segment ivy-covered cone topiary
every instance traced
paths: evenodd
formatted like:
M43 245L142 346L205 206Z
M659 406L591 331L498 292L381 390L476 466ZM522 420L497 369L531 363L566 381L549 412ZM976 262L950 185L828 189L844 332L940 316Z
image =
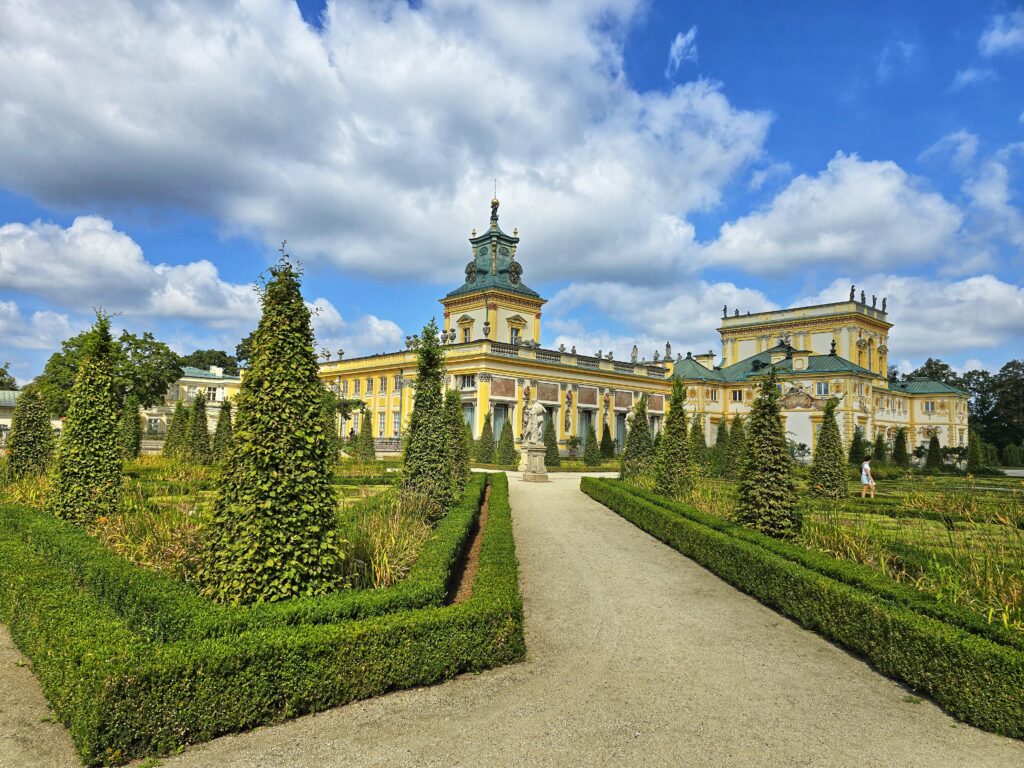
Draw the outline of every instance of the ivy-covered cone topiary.
M372 414L368 411L364 411L361 419L360 430L352 448L353 458L361 462L373 462L376 457L375 444L372 429Z
M727 461L726 476L732 479L737 480L741 478L745 467L747 449L745 423L743 417L737 414L733 419L729 435L728 456Z
M801 519L796 507L797 502L792 460L782 426L776 373L773 367L761 383L746 424L747 450L745 470L738 489L737 520L768 535L780 538L793 538L800 532Z
M301 296L299 275L286 256L270 270L271 277L261 292L263 314L253 339L249 366L235 401L234 447L219 478L213 519L206 528L205 546L198 573L204 594L219 601L238 604L281 600L299 596L323 594L338 588L342 581L342 555L336 523L336 502L330 482L330 459L321 410L323 386L319 378L309 311Z
M636 482L652 475L654 460L654 447L648 421L647 408L647 395L643 394L639 399L634 408L633 418L628 432L624 449L621 456L621 478L628 482Z
M451 478L452 432L446 426L443 390L443 380L445 372L444 351L438 338L439 332L436 322L433 318L425 327L415 343L417 354L417 377L415 383L415 399L407 433L404 460L404 481L405 487L428 496L440 509L448 510L457 498Z
M515 446L511 420L506 419L503 425L499 438L496 452L495 463L501 465L515 465L519 459Z
M673 498L678 498L690 488L692 481L689 463L689 444L685 406L685 391L681 380L674 381L662 439L655 463L656 471L656 482L660 491Z
M944 466L941 448L937 435L933 434L930 438L928 448L925 465L925 469L936 470L941 470Z
M594 428L592 423L588 425L586 435L586 441L584 446L583 459L585 466L599 466L601 463L601 458L600 448Z
M226 462L233 444L232 406L230 401L224 401L221 406L212 442L212 457L215 462L221 463Z
M77 373L70 394L68 410L58 447L48 507L57 517L82 522L91 522L102 516L108 516L117 509L122 481L123 452L118 437L118 426L121 415L122 394L115 369L114 348L108 317L100 313L87 339L85 357Z
M124 455L126 459L136 459L141 451L142 428L139 399L136 395L130 393L125 400L119 427L119 437Z
M196 396L189 413L189 419L184 447L182 453L187 460L196 464L204 465L209 463L211 446L206 413L206 400L205 395L201 390Z
M609 426L606 421L603 426L600 446L600 450L602 459L610 459L615 457L616 449L616 444L611 435Z
M873 447L873 459L879 464L885 464L888 460L888 447L883 433L878 431Z
M552 418L545 421L544 429L542 435L542 439L545 446L545 467L557 467L561 465L561 457L557 441L555 429L554 419Z
M689 432L689 463L695 475L707 475L709 460L707 441L703 426L704 414L696 413L693 417Z
M13 414L10 434L6 444L8 452L8 470L11 480L44 473L49 465L54 451L55 440L48 413L42 400L35 389L30 386L19 393Z
M169 458L179 458L185 446L190 418L189 409L182 401L178 401L167 430L162 451L163 456Z
M813 461L810 472L811 490L814 495L835 499L845 498L848 492L847 479L847 467L835 412L839 402L837 398L829 398L824 407L822 424L818 436Z
M970 473L976 473L986 468L986 464L982 449L980 440L975 432L972 428L969 432L967 456L966 471Z
M902 468L910 468L910 455L908 450L906 429L903 427L899 427L895 436L892 456L892 460L895 465Z
M859 467L864 460L870 453L870 446L864 438L862 429L858 426L854 430L851 440L848 453L848 461L850 465Z
M492 413L488 412L486 415L480 437L476 447L476 459L479 463L488 464L493 463L495 448L492 421Z
M462 407L461 395L457 390L449 389L445 395L445 424L448 434L450 453L448 460L450 477L453 484L452 492L455 500L460 498L470 475L469 456L469 444L467 440L466 427Z

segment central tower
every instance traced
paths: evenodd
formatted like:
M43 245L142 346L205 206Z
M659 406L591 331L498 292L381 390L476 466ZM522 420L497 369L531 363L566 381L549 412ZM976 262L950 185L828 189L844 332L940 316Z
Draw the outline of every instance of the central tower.
M469 241L472 251L472 259L465 268L465 282L440 300L444 308L444 331L455 330L457 343L466 343L484 338L507 344L540 343L541 307L546 301L522 282L523 267L515 258L519 241L517 228L511 236L500 229L498 222L499 201L495 198L491 202L490 224L484 234L477 236L474 228Z

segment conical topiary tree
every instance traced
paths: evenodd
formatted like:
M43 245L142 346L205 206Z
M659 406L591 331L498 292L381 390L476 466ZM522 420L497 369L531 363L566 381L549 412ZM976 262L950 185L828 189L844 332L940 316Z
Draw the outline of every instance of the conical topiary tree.
M835 414L839 401L833 397L827 401L824 408L822 425L818 434L812 465L810 470L811 492L815 495L826 498L839 499L845 498L848 494L847 465L844 455L841 437Z
M930 438L928 447L928 451L925 464L925 468L931 470L941 470L944 465L940 444L937 435L933 434Z
M506 419L502 427L498 442L495 459L495 463L499 465L513 465L517 463L518 458L514 442L511 420Z
M624 449L621 455L621 466L620 475L623 480L634 483L642 481L653 474L654 466L654 453L653 440L650 430L647 411L647 395L643 394L639 399L634 407L633 418L628 432Z
M738 489L737 519L742 523L776 538L793 538L800 532L801 519L796 507L797 502L793 472L793 463L782 426L776 374L773 367L761 383L746 425L747 453L745 470Z
M18 393L12 420L10 434L6 444L8 452L8 471L10 478L15 480L30 476L42 474L47 470L53 455L55 440L49 417L43 402L34 387L30 386Z
M435 320L431 319L414 343L417 355L417 377L415 383L415 401L408 428L404 460L404 487L426 495L442 510L448 510L457 498L450 472L452 451L451 432L446 426L443 386L445 373L444 352L439 340L439 331Z
M162 451L163 456L169 458L180 458L182 452L186 442L186 437L190 420L189 408L182 401L178 401L167 430Z
M680 379L674 379L668 414L665 421L664 435L655 460L656 483L660 491L673 498L678 498L690 489L692 481L689 464L689 444L685 406L685 389Z
M230 401L224 401L221 406L212 442L212 459L218 463L224 463L229 456L233 443L233 427L231 414L232 408Z
M210 463L210 438L207 421L205 394L199 390L190 409L188 426L186 439L182 453L186 460L196 464L204 465Z
M870 447L864 439L863 432L858 425L854 430L849 447L848 456L848 461L850 465L859 467L866 457L870 452Z
M729 438L728 456L727 477L736 480L741 478L745 467L747 446L746 441L745 420L738 414L734 416Z
M610 433L610 429L607 422L603 424L600 446L600 451L602 459L611 459L615 457L616 449L616 444Z
M322 414L323 395L308 308L300 292L300 275L284 254L261 291L262 317L254 334L249 365L235 401L234 447L219 478L213 516L207 527L198 576L204 594L221 602L242 604L324 594L340 587L343 575L335 496L331 485L331 463Z
M689 460L691 468L695 475L705 475L708 470L708 453L707 440L703 427L704 415L696 412L693 417L689 432Z
M118 431L121 446L125 458L130 460L138 457L141 449L142 435L142 428L139 401L137 396L130 393L125 399Z
M892 458L894 464L900 468L910 468L910 455L908 450L906 429L903 427L899 427L895 437Z
M873 458L878 464L883 464L887 463L888 457L888 449L884 435L881 431L877 433L872 452Z
M114 512L118 508L122 476L123 454L117 435L123 397L116 371L115 350L108 317L98 312L96 321L85 343L85 354L72 386L68 410L58 447L48 507L57 517L82 522L90 522Z
M587 428L583 455L583 459L585 466L599 466L601 463L601 457L600 448L594 427L591 422Z
M462 408L461 395L457 390L447 389L445 396L445 426L448 431L450 454L448 460L449 472L453 486L452 491L454 498L460 498L470 473L468 446L466 442L466 431Z
M719 477L723 477L727 474L728 468L729 432L727 419L722 418L717 425L715 443L709 451L709 467L713 476Z
M486 464L491 464L494 459L494 453L495 445L492 422L493 414L489 411L486 415L480 437L477 446L476 459L479 463Z
M966 471L970 473L976 473L985 469L985 464L980 442L980 440L975 432L972 428L969 432Z
M375 461L376 457L374 438L372 428L372 416L369 412L364 410L360 423L360 430L354 444L351 449L354 459L360 462L371 462Z
M561 459L553 419L547 419L545 423L542 437L546 449L545 454L545 465L548 467L557 467L561 465Z

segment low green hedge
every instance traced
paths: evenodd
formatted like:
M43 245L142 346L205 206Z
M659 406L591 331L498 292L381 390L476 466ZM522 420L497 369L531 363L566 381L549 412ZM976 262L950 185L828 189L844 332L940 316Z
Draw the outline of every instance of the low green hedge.
M874 567L835 558L824 553L769 537L747 528L711 515L706 515L687 505L672 501L656 493L636 488L614 481L618 487L674 513L704 525L765 548L778 555L831 578L879 596L889 602L900 604L917 612L945 622L998 643L1024 650L1024 634L997 623L989 623L978 613L960 605L937 601L934 597L904 584L895 581ZM912 551L893 542L890 546L912 566L927 566L927 555Z
M738 534L734 526L711 526L689 514L680 514L650 501L617 482L583 477L581 487L585 493L759 601L867 659L880 671L930 696L953 715L969 723L994 732L1018 738L1024 737L1024 654L1018 648L1002 644L918 612L908 607L789 559L763 543Z
M401 472L390 472L390 473L375 475L336 475L332 477L332 484L344 486L367 485L393 485L398 484L402 477Z
M439 521L406 578L392 587L376 590L343 590L327 596L240 607L219 605L202 598L178 580L160 572L138 568L111 551L81 529L44 512L23 506L0 507L0 535L7 533L19 537L64 570L80 586L93 592L135 631L158 640L215 637L263 627L283 625L330 623L346 619L370 617L400 610L442 605L446 597L446 584L470 532L484 494L485 476L471 476L462 500Z
M432 683L465 671L478 670L522 659L525 653L515 554L505 476L493 476L489 519L484 529L479 568L471 597L464 603L401 611L363 619L290 626L264 626L225 637L163 641L139 633L97 592L83 588L72 570L54 562L8 530L0 531L0 616L10 627L15 642L28 657L57 716L67 725L85 764L118 764L143 755L164 753L185 744L311 712L399 688Z

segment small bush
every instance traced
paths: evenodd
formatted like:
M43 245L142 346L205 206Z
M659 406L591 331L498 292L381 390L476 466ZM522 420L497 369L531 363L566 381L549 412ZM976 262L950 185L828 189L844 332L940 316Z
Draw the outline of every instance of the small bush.
M507 419L503 425L499 438L496 454L494 459L497 464L504 465L513 465L518 461L519 457L515 448L514 439L511 421Z
M19 393L13 414L10 434L6 445L8 453L7 474L10 479L16 480L44 473L49 466L54 450L55 440L49 417L44 404L34 388L28 387Z
M546 420L542 436L543 442L545 446L545 466L549 468L561 466L561 457L557 441L555 429L554 418Z
M490 411L486 414L480 438L477 445L476 456L477 461L484 464L489 464L493 462L494 458L495 446L492 421L493 417Z

